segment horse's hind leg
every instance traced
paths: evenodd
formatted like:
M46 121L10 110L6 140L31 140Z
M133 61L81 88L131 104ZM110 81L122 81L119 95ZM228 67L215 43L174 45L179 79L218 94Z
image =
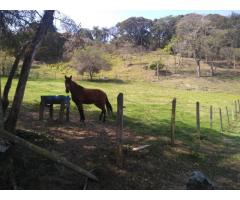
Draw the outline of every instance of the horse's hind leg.
M102 110L99 116L99 121L103 120L102 119L103 113Z
M105 122L106 114L106 110L104 105L99 104L95 104L96 106L102 110L99 117L99 121L103 120L102 121ZM102 118L103 116L103 119Z
M103 116L103 122L105 122L106 118L106 110L104 106L102 110Z

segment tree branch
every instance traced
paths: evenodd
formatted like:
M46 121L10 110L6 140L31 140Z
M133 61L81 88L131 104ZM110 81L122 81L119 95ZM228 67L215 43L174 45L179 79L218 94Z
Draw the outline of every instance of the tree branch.
M14 135L7 131L1 128L0 131L0 137L9 141L15 143L24 147L46 158L64 166L78 173L88 177L93 180L98 181L97 177L86 170L70 162L65 158L58 155L38 146L31 143L15 135Z

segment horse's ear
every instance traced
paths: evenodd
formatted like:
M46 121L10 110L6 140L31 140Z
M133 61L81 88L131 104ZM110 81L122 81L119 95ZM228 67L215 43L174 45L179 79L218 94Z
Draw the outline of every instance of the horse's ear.
M65 79L67 79L67 76L65 74Z
M70 80L72 80L72 74L70 77Z

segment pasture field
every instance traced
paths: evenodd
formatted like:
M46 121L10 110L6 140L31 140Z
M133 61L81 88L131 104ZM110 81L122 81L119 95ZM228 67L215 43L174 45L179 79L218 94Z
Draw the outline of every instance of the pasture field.
M206 77L200 79L191 77L164 77L160 80L151 82L114 79L89 81L75 79L77 83L88 88L98 88L104 90L108 95L109 99L113 106L114 113L116 113L116 98L119 92L124 93L124 136L125 162L123 170L116 168L114 162L115 116L109 117L105 125L98 121L99 109L92 105L84 106L87 123L86 128L79 123L79 117L75 105L71 103L70 123L59 124L58 122L38 121L38 108L41 95L65 95L64 77L60 78L30 79L27 84L21 116L18 127L38 132L39 139L35 138L33 142L59 152L71 160L89 169L96 168L96 173L103 181L97 184L92 182L89 186L90 189L184 189L184 185L192 170L201 170L205 173L216 183L217 187L224 189L239 189L239 171L238 167L240 163L239 150L240 140L239 136L240 130L239 122L232 119L231 113L234 106L234 100L240 99L240 89L237 78L231 78L227 81L219 79L219 77L210 78ZM170 137L171 102L175 96L177 100L176 129L176 144L174 148L169 145ZM81 188L84 182L73 184L67 183L66 178L60 177L62 186L59 186L58 181L52 180L51 172L47 180L51 180L50 188ZM196 116L195 105L198 100L200 104L201 133L203 139L199 142L196 130ZM133 147L146 144L152 145L147 149L136 153L129 151ZM209 127L209 105L214 107L213 128ZM222 108L224 133L220 134L219 111L220 106ZM228 106L230 113L230 127L228 125L224 106ZM41 188L45 183L44 181L35 186ZM32 138L31 134L23 134L23 137ZM70 172L66 172L68 179L73 176ZM39 173L43 173L46 169L42 166ZM31 188L25 181L24 187ZM16 80L14 80L13 88L16 86ZM55 119L58 116L55 111ZM14 90L12 89L11 96Z
M240 69L217 68L216 76L209 77L209 66L202 61L202 78L195 78L194 61L184 57L184 65L176 71L174 67L174 57L158 51L148 53L108 55L113 65L112 70L99 73L92 81L87 80L88 77L80 75L66 63L59 63L51 65L33 65L28 82L18 123L18 134L25 139L50 150L59 152L62 156L84 168L90 170L100 179L99 183L89 182L86 189L185 189L186 182L192 171L199 170L206 174L219 189L240 189L240 172L239 168L240 162L239 146L240 142L240 113L237 120L233 119L234 101L240 99ZM114 115L107 118L106 124L98 122L99 110L93 105L85 105L86 126L81 125L76 107L71 101L70 122L58 123L58 106L54 108L54 121L48 121L48 112L46 112L44 121L38 121L38 112L41 95L71 95L65 93L64 75L73 75L73 80L87 88L98 88L106 92L113 107ZM63 167L54 165L49 161L22 149L18 148L14 154L14 161L19 168L15 171L17 184L24 189L80 189L87 186L84 178ZM121 91L124 95L124 136L123 141L124 159L123 168L116 167L115 147L116 131L116 110L117 96ZM171 148L170 141L171 102L175 96L177 100L175 146ZM158 81L153 70L146 69L146 65L160 59L165 65ZM199 141L196 128L196 101L200 102L200 114L201 140ZM210 129L209 116L209 108L213 105L213 127ZM222 108L223 122L223 134L220 130L219 108ZM142 151L135 152L131 150L142 145L151 145ZM12 99L17 80L15 78L10 94L10 99ZM227 121L226 106L229 108L230 126ZM6 78L2 78L3 86Z
M186 128L190 128L192 132L187 135L195 133L195 112L196 102L200 101L201 123L201 128L204 129L203 133L206 132L219 131L219 108L222 108L223 112L223 125L225 129L228 127L225 111L225 107L228 106L231 120L232 118L232 110L234 107L234 101L240 98L239 94L229 91L224 92L217 89L215 91L209 92L210 88L206 91L198 90L178 89L171 87L162 86L162 81L150 83L144 82L127 82L104 81L99 80L91 82L89 81L77 81L78 83L87 88L97 88L101 89L107 93L110 101L112 103L114 111L116 111L116 98L119 92L124 93L124 104L125 108L124 113L126 120L125 126L128 127L137 132L148 132L152 134L167 134L171 116L171 101L175 96L177 99L177 128L180 133ZM39 80L29 80L24 98L24 104L33 108L36 109L38 108L41 95L71 95L65 93L64 79L53 80L51 79L45 80L43 79ZM99 111L94 105L84 105L86 114L87 115L92 115L88 117L97 119L98 115L90 113ZM214 108L213 125L213 129L209 130L209 110L211 104ZM195 79L195 85L201 84L202 80ZM72 101L71 108L76 113L76 107ZM15 80L13 86L15 86Z

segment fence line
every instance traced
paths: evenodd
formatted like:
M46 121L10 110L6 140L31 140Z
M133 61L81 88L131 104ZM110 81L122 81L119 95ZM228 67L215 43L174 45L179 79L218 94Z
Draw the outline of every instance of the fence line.
M222 135L226 129L231 126L230 117L230 112L232 116L232 120L237 120L238 116L236 115L240 114L240 102L239 100L235 100L233 105L226 105L225 108L225 112L222 112L222 107L214 107L213 105L207 106L200 104L200 102L196 102L195 108L196 110L196 128L197 136L199 139L199 143L202 138L201 135L201 113L204 113L204 118L209 120L209 125L210 129L213 129L213 123L219 124L219 130ZM121 92L118 96L118 101L117 106L118 104L117 121L117 153L118 151L117 157L118 163L120 162L121 163L122 148L123 116L123 95ZM170 123L170 142L173 147L175 143L175 137L176 129L178 122L181 122L176 118L180 117L177 114L177 100L175 97L171 102L171 107L164 110L167 111L171 110L171 114L169 111ZM168 104L157 104L163 106L167 105L170 106L169 102ZM148 109L147 115L150 115L151 112ZM180 115L182 117L185 112L181 112ZM125 102L129 102L129 100L125 98ZM185 105L182 103L178 103L178 105ZM187 103L186 105L195 105L193 104ZM215 118L219 120L219 122L217 123L215 119ZM155 112L159 112L159 111L155 109L154 108ZM224 126L224 120L226 120L225 125L227 126ZM231 112L229 111L229 107L231 108ZM205 116L209 115L209 117L205 117ZM136 102L131 101L131 102L136 103ZM191 113L190 111L187 113ZM185 106L184 109L185 111Z

